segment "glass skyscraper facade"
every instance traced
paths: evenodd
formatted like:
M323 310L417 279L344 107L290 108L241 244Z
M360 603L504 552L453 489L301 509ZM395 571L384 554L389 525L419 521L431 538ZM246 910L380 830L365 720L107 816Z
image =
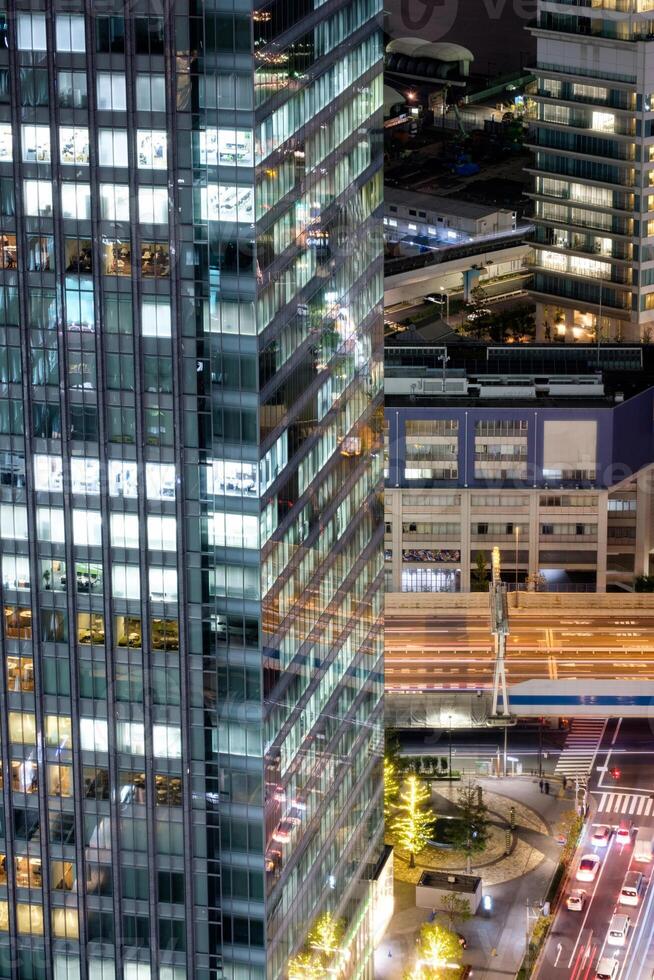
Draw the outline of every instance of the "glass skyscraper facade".
M381 54L378 0L274 0L268 3L171 0L42 0L0 8L0 527L2 595L0 697L0 977L15 980L204 980L284 977L318 916L328 911L341 926L331 972L344 977L371 977L373 879L382 854L382 433Z
M537 303L537 327L540 339L564 341L619 340L648 343L654 335L654 108L651 97L654 83L654 3L644 0L539 0L537 21L532 31L537 40L538 118L532 133L535 213L534 297Z

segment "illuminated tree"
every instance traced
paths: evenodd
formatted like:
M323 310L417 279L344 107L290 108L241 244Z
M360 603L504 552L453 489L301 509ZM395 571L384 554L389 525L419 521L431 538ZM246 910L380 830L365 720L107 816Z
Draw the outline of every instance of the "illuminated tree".
M343 936L344 928L342 920L336 919L328 912L324 912L316 921L308 935L308 946L326 960L330 959L338 950Z
M386 820L389 820L398 802L400 788L396 764L389 758L384 758L384 815Z
M425 784L414 775L407 777L404 790L400 794L397 807L398 813L392 825L399 846L410 853L410 868L415 867L415 856L425 848L430 838L433 828L434 816L429 805L431 796L430 791Z
M288 964L288 980L320 980L324 977L326 972L320 959L315 953L300 953L291 959Z
M421 980L439 980L446 977L451 978L456 975L453 971L453 967L460 966L462 959L462 951L458 936L451 930L439 923L424 923L421 929L417 947L417 966Z

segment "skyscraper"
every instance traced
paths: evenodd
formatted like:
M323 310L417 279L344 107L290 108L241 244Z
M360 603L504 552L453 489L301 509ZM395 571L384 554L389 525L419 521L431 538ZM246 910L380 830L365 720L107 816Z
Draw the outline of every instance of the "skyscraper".
M569 2L540 2L537 26L532 30L537 37L538 117L535 133L535 217L537 226L534 292L538 303L538 324L541 338L584 340L597 338L632 341L651 340L654 323L654 162L652 89L654 9L650 0L623 0L603 3Z
M10 2L0 17L0 526L3 616L0 625L0 742L3 776L0 815L0 976L33 980L165 980L284 977L317 917L326 911L339 926L331 963L342 976L370 977L372 877L382 849L381 452L382 317L380 109L382 98L378 0L250 4L175 0Z

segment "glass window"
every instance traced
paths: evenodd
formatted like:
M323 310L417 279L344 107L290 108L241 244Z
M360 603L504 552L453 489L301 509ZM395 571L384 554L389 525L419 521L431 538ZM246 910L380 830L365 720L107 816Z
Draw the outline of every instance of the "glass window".
M139 519L137 514L128 514L112 513L110 516L110 535L112 547L131 548L139 548Z
M12 127L10 123L0 123L0 162L11 162L13 158Z
M97 546L101 545L101 539L102 519L99 511L79 509L74 509L72 522L73 526L73 541L75 545L84 546Z
M173 552L177 550L176 526L176 518L166 516L148 515L147 524L148 548L154 550L169 551ZM253 520L257 521L257 517L253 517Z
M135 461L111 460L108 463L108 472L109 494L113 497L117 497L136 498L138 482L137 477L137 465Z
M45 106L49 104L48 78L47 69L39 68L21 67L19 70L20 92L20 97L21 105L28 107Z
M98 132L99 164L103 166L120 167L127 167L128 161L127 130L123 129L100 129Z
M78 613L77 618L77 643L84 645L104 645L105 639L104 616L99 613Z
M136 79L136 106L137 110L148 111L165 111L165 80L164 75L146 74L137 74Z
M228 184L212 184L205 188L201 188L200 199L201 221L223 221L252 224L254 218L254 188Z
M167 135L165 130L137 130L137 166L141 169L167 169Z
M113 72L100 72L97 76L97 110L122 111L126 111L126 79L124 74Z
M165 568L149 567L149 596L151 600L168 602L177 600L178 595L177 582L177 571L173 568Z
M35 489L41 491L58 492L63 489L63 465L61 456L37 454L34 457L34 471Z
M129 189L127 185L117 184L100 184L100 193L101 215L103 219L114 221L129 221Z
M115 629L117 645L123 647L140 648L142 644L141 618L132 616L117 616L115 619Z
M110 275L131 276L131 247L130 242L118 239L103 239L102 247L103 251L104 266L103 270L105 275Z
M160 278L169 276L170 272L170 256L169 247L167 242L142 242L141 247L141 276L147 278Z
M50 131L49 127L45 125L22 125L22 159L26 162L40 162L47 163L51 162Z
M9 736L10 741L17 744L36 744L36 723L34 714L11 711L8 714Z
M47 50L45 15L37 13L32 14L26 13L19 13L17 16L17 45L19 50L24 50L43 51Z
M171 336L171 311L169 301L156 298L143 300L142 307L142 336L163 338Z
M100 467L99 460L90 458L73 458L71 461L71 487L73 493L95 494L99 494L100 490Z
M53 937L76 941L79 937L79 931L78 910L71 908L54 908L52 911L52 933Z
M138 192L139 222L147 224L167 224L169 206L167 189L164 187L139 187Z
M37 538L41 541L47 541L55 543L65 543L63 512L62 508L38 507L36 512L37 526Z
M153 727L153 753L155 757L164 758L181 758L182 753L181 736L181 729L173 726L155 724Z
M151 16L151 17L134 17L135 41L136 54L145 54L150 55L163 54L164 48L164 21L162 17Z
M89 163L89 132L87 127L60 127L59 132L60 154L60 162L64 165L85 165Z
M34 678L33 661L31 657L27 657L7 656L7 683L9 691L18 692L34 692Z
M80 718L80 743L82 751L95 751L106 752L108 749L108 736L107 721L103 719L89 718Z
M65 254L64 258L65 264L65 270L68 273L85 274L92 274L92 264L93 252L91 239L84 239L76 237L65 238Z
M17 929L19 934L30 935L43 935L43 907L37 904L17 903L16 908L16 913Z
M11 762L11 779L12 789L16 792L31 794L38 792L38 766L36 762L31 760L15 760Z
M62 217L80 220L86 220L90 219L91 213L91 206L90 185L87 183L74 183L64 182L61 186Z
M54 270L54 244L52 236L32 236L28 238L28 267L29 271L49 271Z
M179 625L177 620L171 619L155 619L151 620L151 645L153 649L167 650L172 651L179 649Z
M199 151L200 165L233 165L254 166L253 135L252 130L246 130L215 128L210 128L199 133Z
M75 562L75 580L76 590L78 594L101 594L103 589L103 570L102 565L91 562Z
M167 499L175 499L175 485L176 485L174 464L163 464L151 462L146 462L146 494L148 499L160 500Z
M70 716L56 715L45 715L45 740L47 746L61 749L70 748L72 743L72 724Z
M17 639L32 639L32 617L30 608L15 606L5 606L4 610L6 634L8 638Z
M58 84L58 99L60 107L71 108L86 108L88 104L87 83L87 77L85 72L77 71L60 71L57 76Z
M123 16L101 16L96 18L96 48L98 52L105 53L124 53L125 49L125 22Z
M4 540L8 539L21 540L27 540L27 513L25 505L16 505L8 503L2 503L0 506L0 537Z
M23 185L25 214L28 216L41 216L48 217L52 215L52 185L50 181L36 180L24 180ZM62 200L63 198L63 187L62 189Z
M114 598L135 599L140 599L140 578L139 567L136 565L121 565L114 563L112 566L112 585Z
M84 17L80 15L59 14L56 18L56 50L59 52L85 52L85 44Z
M47 792L49 796L62 797L67 798L73 796L73 788L72 767L67 765L52 764L48 764L47 769Z
M144 738L144 724L141 722L123 722L119 721L116 725L117 750L133 754L144 755L145 751Z
M2 581L5 589L18 590L30 590L30 566L29 559L25 556L2 555Z

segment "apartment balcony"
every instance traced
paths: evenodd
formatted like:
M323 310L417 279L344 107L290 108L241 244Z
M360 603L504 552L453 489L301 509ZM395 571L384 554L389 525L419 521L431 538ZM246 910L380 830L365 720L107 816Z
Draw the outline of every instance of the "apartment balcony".
M637 137L636 126L636 120L630 117L624 118L616 115L612 112L595 110L590 117L588 112L576 112L566 111L566 107L559 104L541 103L541 109L535 125L549 127L567 132L574 131L599 137L623 140L632 140Z
M570 90L572 83L566 83L566 92L562 94L563 83L559 81L554 82L541 76L539 90L533 97L536 102L542 105L555 105L575 109L581 105L609 109L613 112L620 114L630 114L636 111L637 103L636 95L631 92L611 90L611 83L607 82L605 86L608 92L608 98L594 98L589 94L577 94ZM585 86L590 90L593 86Z
M558 250L554 252L550 252L541 245L534 244L534 251L531 258L527 259L528 267L550 273L559 274L592 282L597 282L599 288L609 287L630 288L632 284L632 267L611 266L609 276L597 271L592 264L596 259L588 259L584 256L571 255L569 251ZM559 261L549 260L548 253L553 256ZM607 264L605 259L601 264Z

